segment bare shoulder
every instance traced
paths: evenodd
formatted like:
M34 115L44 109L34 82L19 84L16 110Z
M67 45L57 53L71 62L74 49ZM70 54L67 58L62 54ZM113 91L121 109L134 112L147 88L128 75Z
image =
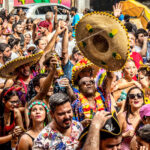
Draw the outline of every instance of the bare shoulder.
M30 146L31 147L32 147L32 143L33 144L31 139L27 134L23 134L20 139L19 144L19 150L22 150L20 149L24 150L24 149L28 150Z
M21 136L20 141L20 142L23 141L27 142L30 141L30 137L25 133Z
M123 112L119 113L117 116L118 120L125 120L125 113Z

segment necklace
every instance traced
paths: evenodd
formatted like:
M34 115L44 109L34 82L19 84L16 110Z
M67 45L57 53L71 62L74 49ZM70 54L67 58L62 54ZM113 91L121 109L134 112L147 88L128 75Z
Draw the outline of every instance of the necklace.
M96 92L95 95L95 99L94 97L95 103L95 107L96 109L91 108L89 102L85 96L81 93L79 95L79 99L82 105L83 112L85 116L85 119L92 119L95 113L98 111L104 110L104 105L102 99L100 95L100 93Z

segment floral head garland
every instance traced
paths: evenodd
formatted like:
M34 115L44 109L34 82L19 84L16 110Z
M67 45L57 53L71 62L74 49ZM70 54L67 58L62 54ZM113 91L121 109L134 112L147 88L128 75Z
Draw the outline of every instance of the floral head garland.
M47 113L49 112L49 110L46 104L43 102L37 101L35 101L31 103L28 108L29 112L28 115L30 115L31 110L34 105L41 105L45 108Z
M14 91L18 91L22 88L20 87L16 88L14 87L10 87L4 94L4 98L9 92Z

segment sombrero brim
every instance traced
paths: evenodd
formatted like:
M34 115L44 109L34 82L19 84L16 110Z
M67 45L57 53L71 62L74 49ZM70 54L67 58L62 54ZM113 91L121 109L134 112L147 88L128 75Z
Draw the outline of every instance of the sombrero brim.
M129 42L128 34L126 29L124 25L114 16L108 13L102 12L94 12L83 16L83 17L78 23L76 26L76 42L78 47L85 57L98 66L103 68L109 71L114 71L122 69L124 65L126 62L128 54L128 50L130 49Z
M19 67L25 64L29 63L30 65L31 66L37 62L41 57L43 53L43 51L40 52L32 55L24 56L22 56L11 61L7 63L3 66L0 68L0 77L5 78L12 78L16 76L16 74L15 70Z
M95 78L99 70L99 67L93 64L94 63L89 63L89 64L82 66L82 65L74 72L72 72L72 85L73 85L77 84L74 82L77 81L79 73L84 69L90 67L93 69L93 73L92 77Z

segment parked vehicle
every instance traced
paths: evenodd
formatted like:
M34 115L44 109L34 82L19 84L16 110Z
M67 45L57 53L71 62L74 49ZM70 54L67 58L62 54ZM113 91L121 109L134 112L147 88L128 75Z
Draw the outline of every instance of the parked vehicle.
M36 19L38 18L42 20L45 20L45 14L50 11L50 12L54 12L54 6L57 6L58 10L58 19L66 19L67 15L63 10L66 9L66 10L70 10L70 8L65 6L61 4L53 3L35 3L31 4L28 4L17 6L16 5L12 11L15 14L17 14L17 10L21 9L26 12L26 14L27 18L31 18Z

